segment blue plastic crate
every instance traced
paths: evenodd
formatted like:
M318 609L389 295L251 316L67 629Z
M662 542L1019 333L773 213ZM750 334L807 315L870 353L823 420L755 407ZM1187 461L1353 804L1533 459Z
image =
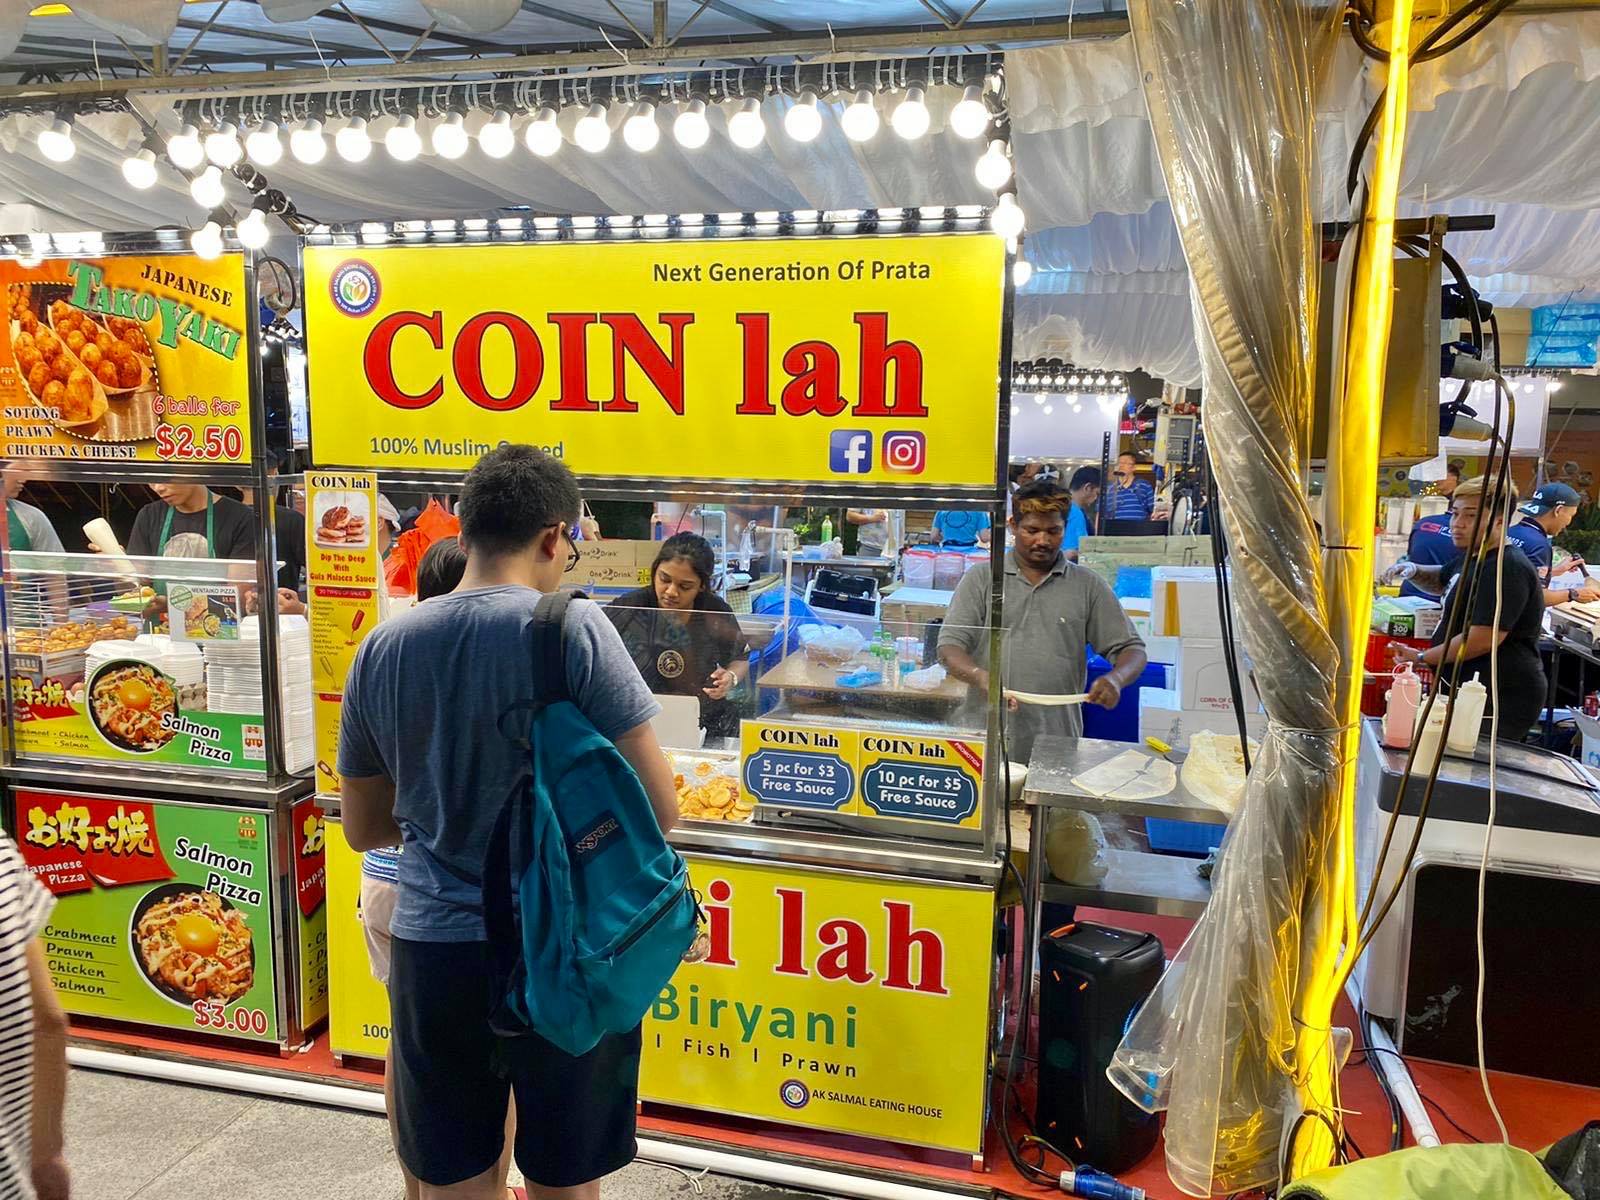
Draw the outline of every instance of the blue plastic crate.
M1205 856L1221 845L1227 829L1225 825L1156 818L1145 818L1146 830L1151 850Z

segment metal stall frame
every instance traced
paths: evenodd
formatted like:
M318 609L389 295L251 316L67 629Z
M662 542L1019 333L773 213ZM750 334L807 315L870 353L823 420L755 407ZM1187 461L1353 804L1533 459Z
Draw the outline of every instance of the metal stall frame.
M1000 850L1002 829L1010 842L1001 740L1006 483L1010 432L1011 350L1015 292L1012 269L1018 252L1013 242L1004 255L999 355L995 368L996 437L993 486L924 487L817 482L781 483L751 479L578 475L585 499L639 501L668 495L686 502L768 505L857 504L930 511L958 504L981 508L991 517L989 647L992 681L985 743L982 842L969 848L958 843L917 842L808 829L779 837L770 832L678 828L668 839L682 849L700 854L924 880L998 887L1008 865ZM636 217L506 217L494 220L375 222L318 227L301 240L302 279L305 247L438 247L619 241L824 240L845 236L996 236L989 228L990 209L982 205L917 208ZM375 469L369 464L319 461L313 429L307 459L318 470L375 471L383 482L444 491L458 490L465 471ZM991 944L989 988L989 1051L1005 1008L1000 993L998 940ZM337 819L338 799L319 795L324 812ZM987 1089L983 1101L987 1126L993 1101ZM308 314L306 334L308 349L312 338Z

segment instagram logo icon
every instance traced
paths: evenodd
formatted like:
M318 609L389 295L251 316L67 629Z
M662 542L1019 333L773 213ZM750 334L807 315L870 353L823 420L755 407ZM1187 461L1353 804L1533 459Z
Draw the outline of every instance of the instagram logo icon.
M884 471L908 474L921 474L925 468L926 456L926 441L923 433L914 431L897 431L885 433L882 438L881 460Z

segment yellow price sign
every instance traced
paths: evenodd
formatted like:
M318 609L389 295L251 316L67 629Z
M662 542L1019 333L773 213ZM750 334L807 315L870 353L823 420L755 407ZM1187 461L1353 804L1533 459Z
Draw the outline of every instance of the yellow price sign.
M540 445L581 474L657 479L759 480L995 488L1006 254L1002 240L986 233L828 238L398 246L312 245L304 251L312 439L320 462L356 467L466 470L494 444L510 440Z
M864 814L974 828L981 824L983 745L958 739L916 737L899 733L880 732L861 735L860 778L860 808Z
M859 777L860 736L856 731L768 721L744 721L741 732L741 786L746 799L776 808L841 813L857 813L857 788Z

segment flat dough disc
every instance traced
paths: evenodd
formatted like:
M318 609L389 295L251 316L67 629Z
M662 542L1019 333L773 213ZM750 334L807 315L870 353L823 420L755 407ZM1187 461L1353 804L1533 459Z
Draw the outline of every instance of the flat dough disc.
M1175 790L1177 782L1177 768L1173 763L1137 750L1129 750L1075 777L1072 783L1086 793L1103 799L1118 800L1152 799L1168 795Z

